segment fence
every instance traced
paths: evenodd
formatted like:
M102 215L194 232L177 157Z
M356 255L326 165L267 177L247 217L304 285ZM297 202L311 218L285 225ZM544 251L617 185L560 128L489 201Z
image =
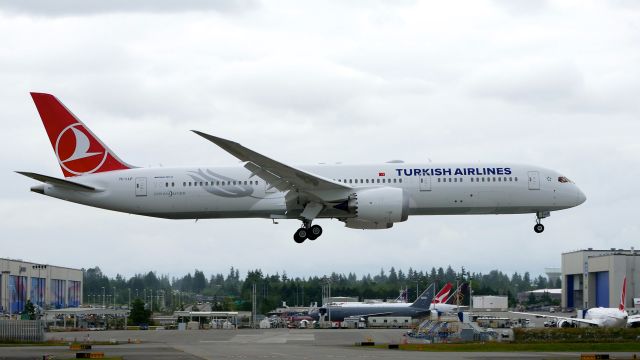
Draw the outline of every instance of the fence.
M37 342L44 341L44 321L40 320L0 320L0 342Z

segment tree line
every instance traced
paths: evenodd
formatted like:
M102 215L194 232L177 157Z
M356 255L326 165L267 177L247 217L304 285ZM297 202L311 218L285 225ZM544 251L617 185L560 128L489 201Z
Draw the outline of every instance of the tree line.
M561 287L560 281L550 285L543 275L532 278L529 272L508 274L495 269L486 274L469 272L464 267L457 271L449 266L445 269L432 267L430 271L416 270L410 268L406 271L392 267L386 271L382 269L375 275L369 274L358 276L354 273L333 273L321 276L291 277L284 273L267 274L258 269L250 270L242 279L238 269L231 267L228 273L211 274L208 278L202 270L196 270L181 277L158 276L154 271L143 274L137 274L127 279L120 275L110 278L97 267L83 270L84 276L83 289L84 303L123 306L131 303L136 299L141 299L150 310L172 312L200 302L210 302L213 310L251 310L252 288L255 283L258 312L265 313L285 303L289 306L308 306L312 303L322 304L322 287L330 281L332 296L347 296L361 299L392 299L397 297L401 289L406 289L408 300L412 302L427 285L436 282L438 289L448 282L456 283L469 282L474 295L508 295L510 307L516 305L516 293L536 289ZM463 294L462 305L469 305L469 294Z

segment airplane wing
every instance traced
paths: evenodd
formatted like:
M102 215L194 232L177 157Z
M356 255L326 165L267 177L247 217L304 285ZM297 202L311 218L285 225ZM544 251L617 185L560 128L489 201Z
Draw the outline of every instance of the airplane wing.
M196 130L191 130L195 133L212 142L240 160L245 162L244 167L276 188L281 191L294 190L310 191L327 190L349 190L353 188L342 183L286 165L245 147L235 142L201 132Z
M601 322L594 320L585 319L579 318L574 318L558 316L546 315L533 313L517 312L510 312L510 313L522 315L533 316L545 318L550 318L575 322L598 326L602 326Z
M347 317L354 317L365 318L379 316L388 316L392 314L392 312L383 312L379 313L374 313L355 315L351 315Z
M89 192L94 192L101 191L103 190L90 186L86 185L76 182L35 173L30 172L26 172L16 171L16 173L20 174L45 183L56 186L62 187L73 190Z

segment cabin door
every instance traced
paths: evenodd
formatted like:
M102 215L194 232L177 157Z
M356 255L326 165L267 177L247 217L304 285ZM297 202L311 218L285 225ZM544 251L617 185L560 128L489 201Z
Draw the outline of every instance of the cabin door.
M431 191L431 176L423 176L419 178L419 190L422 191Z
M135 195L138 196L147 196L147 178L143 177L139 177L135 179Z
M528 186L529 190L539 190L540 188L539 173L538 171L532 171L528 172Z

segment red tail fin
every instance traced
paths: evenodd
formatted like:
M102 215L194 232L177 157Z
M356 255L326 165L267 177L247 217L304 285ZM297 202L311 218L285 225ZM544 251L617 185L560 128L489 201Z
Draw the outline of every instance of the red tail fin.
M626 275L623 280L623 284L622 289L620 302L619 307L618 307L620 311L624 311L625 309L626 290Z
M434 298L432 302L432 303L436 304L439 303L443 303L446 299L452 288L452 284L449 282L440 290Z
M132 167L122 161L105 145L53 95L32 92L31 95L42 120L65 178L93 173L127 169Z

